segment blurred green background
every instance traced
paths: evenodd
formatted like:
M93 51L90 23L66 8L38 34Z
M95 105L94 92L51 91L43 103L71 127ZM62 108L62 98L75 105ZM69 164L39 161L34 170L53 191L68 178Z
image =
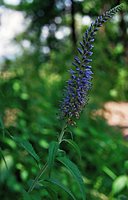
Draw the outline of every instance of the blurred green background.
M71 129L74 139L79 146L82 153L82 160L80 160L75 151L67 145L63 147L71 159L77 164L82 173L85 183L87 198L89 200L105 200L128 199L128 143L127 139L123 137L118 127L109 127L104 119L91 115L94 111L102 107L105 102L112 101L128 102L128 8L127 0L122 1L118 0L85 0L13 0L1 0L0 3L0 68L0 126L1 130L0 143L1 148L0 177L0 199L5 200L22 199L23 188L28 190L29 180L34 178L38 174L39 167L33 158L29 155L25 149L17 145L15 141L10 138L10 134L21 139L26 139L30 142L40 158L40 163L44 164L47 158L48 148L51 141L56 139L61 129L61 124L57 117L59 105L63 95L63 89L68 78L67 72L70 68L79 42L84 32L94 19L105 11L123 2L124 6L123 10L116 15L100 29L96 37L92 64L94 73L93 80L93 87L90 94L89 102L80 119L77 123L77 127ZM64 184L69 187L74 194L80 200L80 194L78 186L64 168L57 164L54 173L60 180ZM32 199L37 200L44 199L48 200L51 198L45 189L38 190L34 190L32 194ZM63 200L70 199L65 192L58 190L59 198ZM3 159L3 155L7 163L8 169L6 167Z

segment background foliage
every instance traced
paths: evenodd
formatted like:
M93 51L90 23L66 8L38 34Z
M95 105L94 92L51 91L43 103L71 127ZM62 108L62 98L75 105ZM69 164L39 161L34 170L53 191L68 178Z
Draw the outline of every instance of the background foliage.
M68 76L67 70L70 68L77 44L88 25L81 25L82 17L88 15L93 19L106 10L122 2L119 0L114 1L110 0L106 1L96 0L76 1L62 0L49 0L45 1L39 0L23 0L16 6L0 1L2 6L11 9L23 12L28 24L25 30L14 38L14 42L19 45L22 53L12 58L5 57L4 61L1 62L0 91L0 117L1 133L0 142L1 146L0 183L0 198L4 200L15 199L21 199L24 193L24 189L28 190L29 181L35 177L39 169L40 164L42 164L46 161L48 151L49 143L56 138L61 129L61 124L58 120L57 116L59 104L63 94L63 89ZM106 101L127 101L128 97L128 86L127 82L128 74L128 38L127 31L128 17L127 10L128 8L127 1L124 1L124 9L102 28L100 30L96 38L93 59L93 69L94 73L93 86L90 97L89 104L86 108L77 124L77 127L70 129L73 133L73 137L79 146L82 153L82 160L68 144L63 144L63 147L73 161L78 164L82 172L84 178L87 196L87 199L94 200L103 200L128 199L128 145L127 140L122 137L119 129L110 127L106 123L103 119L93 116L92 112L101 107ZM60 181L71 189L74 194L77 194L77 198L80 199L80 193L77 185L63 167L58 163L55 167L53 174L60 179ZM38 188L32 193L32 199L51 199L46 189L43 189L38 192ZM34 155L30 156L23 146L23 140L27 140L31 143L38 155ZM70 199L65 192L58 190L60 199ZM26 40L29 44L29 49L23 45ZM63 37L57 33L60 31L64 32ZM7 163L8 169L5 164L3 158L3 154ZM38 156L41 158L39 164L37 164ZM13 136L13 141L10 136Z

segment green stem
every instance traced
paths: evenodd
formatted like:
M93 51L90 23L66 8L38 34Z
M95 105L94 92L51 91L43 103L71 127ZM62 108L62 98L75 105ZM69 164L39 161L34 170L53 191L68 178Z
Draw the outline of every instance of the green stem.
M41 177L45 172L46 171L48 167L48 163L46 162L45 164L40 170L38 174L30 187L28 191L28 193L32 192L32 191ZM62 128L58 141L59 145L61 143L65 132L66 127L67 129L67 124L65 123Z
M46 162L45 164L40 170L34 181L30 187L28 191L28 192L32 192L32 191L36 185L38 181L42 175L47 169L48 168L48 164Z
M67 124L65 122L64 124L61 131L60 135L58 139L58 140L59 145L62 141L65 131L66 127L67 129Z

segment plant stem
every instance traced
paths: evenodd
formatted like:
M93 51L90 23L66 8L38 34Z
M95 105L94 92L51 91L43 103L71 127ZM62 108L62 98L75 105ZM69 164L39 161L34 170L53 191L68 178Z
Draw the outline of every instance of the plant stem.
M66 127L67 129L67 124L65 122L64 124L61 131L60 135L58 139L58 140L59 145L62 141L65 131Z
M44 173L47 169L48 167L48 163L46 162L45 164L40 170L38 174L32 184L29 188L28 193L32 192L32 191L36 185L40 178ZM59 145L61 143L65 132L66 127L67 129L67 125L65 122L64 124L61 131L58 141Z
M46 162L45 164L40 170L34 181L30 187L28 191L29 192L31 192L34 188L36 185L38 181L42 175L46 170L48 168L48 164Z

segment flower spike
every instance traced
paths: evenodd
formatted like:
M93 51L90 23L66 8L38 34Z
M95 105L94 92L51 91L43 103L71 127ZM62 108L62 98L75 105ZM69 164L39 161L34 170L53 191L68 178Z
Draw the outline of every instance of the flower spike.
M105 22L109 19L113 17L113 15L121 9L122 5L118 5L97 18L86 31L83 37L83 41L79 43L81 47L77 48L77 49L79 53L79 57L75 56L73 64L74 65L76 69L74 71L70 69L70 79L67 83L66 90L63 100L61 103L60 108L61 113L60 114L62 119L66 119L69 124L69 121L74 121L74 120L79 118L81 112L87 103L88 101L88 93L91 88L92 83L91 85L92 73L91 66L87 64L91 64L92 59L90 59L93 53L92 51L93 47L92 43L94 42L96 33L103 24Z

